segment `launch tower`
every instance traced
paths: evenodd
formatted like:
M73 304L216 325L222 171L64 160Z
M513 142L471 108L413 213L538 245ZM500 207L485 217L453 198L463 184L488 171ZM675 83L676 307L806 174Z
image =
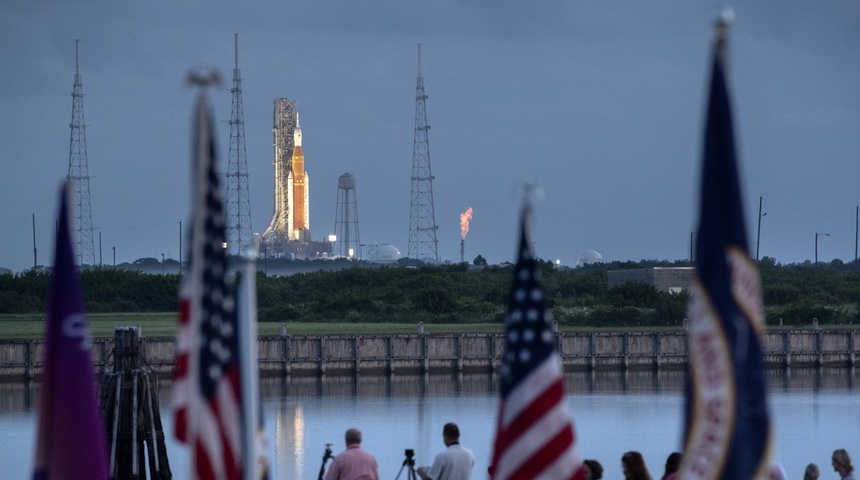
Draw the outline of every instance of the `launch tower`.
M439 263L438 251L437 229L434 206L432 184L433 177L430 163L428 134L430 127L427 123L426 114L426 99L421 68L421 45L418 43L418 73L417 77L415 119L413 151L413 163L411 181L411 194L408 251L408 257L431 263Z
M268 253L279 254L290 253L303 257L322 251L310 240L309 219L309 178L304 167L304 157L302 147L302 134L295 102L285 98L275 99L273 132L274 136L274 162L275 198L274 213L269 225L263 234L263 241Z
M78 257L78 265L95 265L95 258L89 180L87 152L83 103L82 79L79 67L79 40L76 40L76 68L72 96L72 109L69 162L67 178L72 184L75 220L74 225L73 246Z
M339 176L335 228L336 242L333 253L345 257L355 257L360 251L360 243L355 177L347 172Z
M252 242L251 217L248 171L246 152L242 97L241 82L241 74L238 63L238 34L234 34L235 67L233 71L232 104L232 112L230 122L230 137L228 163L226 178L227 187L226 204L227 237L228 253L238 255Z

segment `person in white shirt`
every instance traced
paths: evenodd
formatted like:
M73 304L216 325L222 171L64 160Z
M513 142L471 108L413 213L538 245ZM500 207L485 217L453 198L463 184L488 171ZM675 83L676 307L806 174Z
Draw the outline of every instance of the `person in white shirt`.
M424 480L470 480L471 471L474 465L474 458L471 451L461 446L459 442L460 433L458 426L454 423L447 423L443 429L443 440L446 446L446 450L436 455L431 467L419 467L416 472Z

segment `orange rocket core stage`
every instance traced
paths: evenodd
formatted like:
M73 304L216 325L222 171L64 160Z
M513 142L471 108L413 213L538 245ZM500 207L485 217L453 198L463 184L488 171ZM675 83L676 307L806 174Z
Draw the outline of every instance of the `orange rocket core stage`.
M307 175L304 168L304 157L301 144L297 144L293 149L292 162L293 192L292 207L293 205L293 228L297 231L309 229L308 221L307 202Z

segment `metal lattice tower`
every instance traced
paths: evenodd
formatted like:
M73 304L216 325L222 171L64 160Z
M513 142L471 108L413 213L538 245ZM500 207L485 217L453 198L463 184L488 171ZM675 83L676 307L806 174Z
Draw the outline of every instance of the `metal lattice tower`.
M428 134L430 127L427 123L426 114L426 101L428 97L425 93L423 79L421 72L421 45L418 44L418 66L413 153L413 162L411 183L410 224L409 230L408 257L431 263L439 263L438 255L437 226L435 222L435 214L432 185L433 178L431 171Z
M230 122L230 137L228 163L226 176L227 189L226 202L227 237L228 253L237 255L252 242L250 199L243 113L241 82L241 75L238 63L238 34L234 34L235 66L233 72L232 103L232 112Z
M347 172L339 177L338 186L335 227L336 242L333 253L345 257L354 257L360 253L360 242L355 177Z
M89 181L88 165L83 102L83 96L82 79L79 66L79 40L76 40L76 70L72 95L72 109L69 163L67 178L72 184L73 196L72 200L75 206L74 216L73 247L78 257L78 265L95 265L95 255Z

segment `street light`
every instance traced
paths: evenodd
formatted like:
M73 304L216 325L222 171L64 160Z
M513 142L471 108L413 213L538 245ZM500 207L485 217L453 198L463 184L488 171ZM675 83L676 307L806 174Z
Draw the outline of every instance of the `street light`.
M821 236L825 236L829 237L831 235L828 233L820 233L816 232L815 235L815 265L819 264L818 263L818 237Z
M768 212L762 213L762 207L763 197L760 196L758 220L757 238L756 243L756 260L757 262L759 259L760 233L761 231L761 221L762 217L767 215Z
M698 234L698 232L692 232L691 230L690 235L690 261L691 263L695 261L694 254L694 236Z
M164 275L165 271L164 263L165 259L165 254L163 253L161 253L162 259L162 275Z

